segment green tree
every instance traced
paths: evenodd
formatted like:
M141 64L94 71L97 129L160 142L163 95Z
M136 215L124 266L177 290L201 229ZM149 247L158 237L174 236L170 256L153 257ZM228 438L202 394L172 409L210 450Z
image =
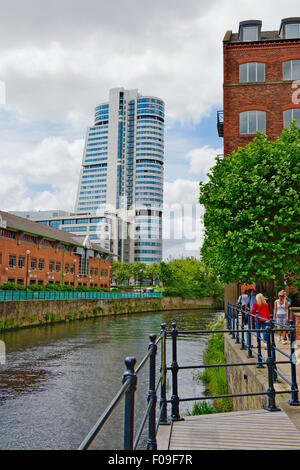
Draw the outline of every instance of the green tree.
M281 135L274 141L269 141L265 135L259 134L248 145L225 157L216 159L216 164L210 171L208 183L200 183L200 202L205 208L204 220L205 238L201 252L203 259L223 281L262 282L268 280L270 300L274 297L274 280L286 280L295 284L299 275L299 246L300 234L299 215L300 131L294 123L289 127L284 129Z
M145 263L137 262L135 263L131 263L131 272L133 277L135 281L135 283L139 282L143 279L145 278L146 265Z
M152 284L154 284L154 280L159 276L159 266L157 263L153 263L147 266L146 267L144 274L146 279L150 279L152 280Z
M160 265L160 279L163 283L166 295L176 295L184 297L201 297L212 296L216 299L221 300L223 296L223 285L212 271L201 261L194 258L188 258L173 260L167 263L163 261Z

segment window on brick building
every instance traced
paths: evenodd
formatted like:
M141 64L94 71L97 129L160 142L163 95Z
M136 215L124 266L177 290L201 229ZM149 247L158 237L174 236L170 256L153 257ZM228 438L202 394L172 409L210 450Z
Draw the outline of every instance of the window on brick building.
M52 260L50 260L49 263L49 272L54 272L54 270L55 262Z
M70 270L70 266L69 263L66 263L65 266L65 274L68 274Z
M239 40L244 42L251 41L257 41L261 39L261 28L262 22L259 20L248 20L246 21L240 22L239 29Z
M300 60L296 59L297 60L292 60L284 62L283 65L283 80L296 80L300 79Z
M285 38L287 39L300 38L300 24L294 23L296 24L287 24L285 28Z
M36 270L37 266L37 258L31 258L31 268L32 270Z
M15 268L16 266L16 255L12 254L10 254L9 257L9 267L11 268Z
M253 82L264 82L265 80L265 65L264 63L254 62L250 62L248 63L240 64L239 69L239 79L240 83Z
M284 110L283 116L284 114L284 127L286 127L290 125L291 121L295 120L296 121L296 125L300 128L300 108L295 108L293 109L289 109L285 111Z
M0 252L0 266L2 263L2 252Z
M282 20L279 32L280 37L284 39L289 39L300 38L300 17L296 17L294 18L287 18Z
M60 272L61 268L61 263L60 262L56 262L56 272Z
M44 259L39 259L39 263L38 267L40 271L43 271L44 269Z
M24 269L25 265L25 256L19 256L18 259L18 268L20 269Z
M257 110L248 110L250 111L240 112L240 134L254 134L259 131L262 132L266 132L266 112Z

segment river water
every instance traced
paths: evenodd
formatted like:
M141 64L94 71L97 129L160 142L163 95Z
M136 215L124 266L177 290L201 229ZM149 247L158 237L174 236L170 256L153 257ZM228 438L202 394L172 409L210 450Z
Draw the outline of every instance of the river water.
M6 364L0 366L0 449L76 449L108 405L121 386L125 368L124 361L125 356L136 356L137 366L147 352L150 333L160 333L160 325L165 322L170 330L172 321L176 321L179 330L203 329L218 313L207 310L200 311L166 312L115 316L78 321L66 324L57 324L9 332L0 335L0 339L6 343ZM113 450L123 448L123 400L110 418L91 448ZM178 338L178 365L200 364L207 341L207 335L188 335ZM204 386L194 379L192 370L179 371L179 397L190 397L204 395ZM148 363L138 376L138 389L136 393L136 431L146 407L147 394ZM180 404L180 411L183 415L187 410L192 408L192 402ZM171 362L171 340L167 340L167 364ZM167 383L171 384L171 376L168 372ZM172 393L168 389L168 399Z

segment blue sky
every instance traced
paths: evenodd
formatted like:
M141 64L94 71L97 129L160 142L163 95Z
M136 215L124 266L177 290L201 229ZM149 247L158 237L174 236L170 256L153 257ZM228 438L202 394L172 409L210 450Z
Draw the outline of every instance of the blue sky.
M167 114L165 144L165 202L168 207L190 205L195 209L193 215L176 215L175 220L196 235L194 248L187 248L186 239L194 234L189 233L178 240L165 240L165 256L198 255L201 242L201 222L197 207L199 181L205 179L217 153L222 153L223 141L217 136L216 111L222 108L222 89L223 75L222 40L227 30L238 31L239 22L248 19L262 19L264 31L278 29L282 18L299 15L299 0L280 1L212 0L208 3L195 0L184 2L177 0L127 0L125 9L123 0L108 2L101 0L52 0L48 3L37 0L0 0L0 206L2 210L45 210L58 209L73 210L86 128L93 123L94 106L107 100L109 89L114 87L137 88L141 94L157 96L165 101ZM6 102L1 104L1 82L6 85ZM166 210L165 222L171 217Z

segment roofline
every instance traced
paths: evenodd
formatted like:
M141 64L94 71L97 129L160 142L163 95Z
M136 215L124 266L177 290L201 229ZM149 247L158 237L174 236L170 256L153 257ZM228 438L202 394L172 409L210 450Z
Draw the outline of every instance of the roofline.
M83 245L79 243L77 243L74 239L74 242L57 238L51 237L50 235L46 235L39 233L33 232L28 230L24 230L20 228L14 227L10 225L6 225L6 228L12 229L17 231L26 233L55 241L58 241L65 244L72 246L76 246L82 248L87 248ZM103 251L103 249L101 249L93 245L90 249L104 254L110 256L116 256L116 255L110 252Z

